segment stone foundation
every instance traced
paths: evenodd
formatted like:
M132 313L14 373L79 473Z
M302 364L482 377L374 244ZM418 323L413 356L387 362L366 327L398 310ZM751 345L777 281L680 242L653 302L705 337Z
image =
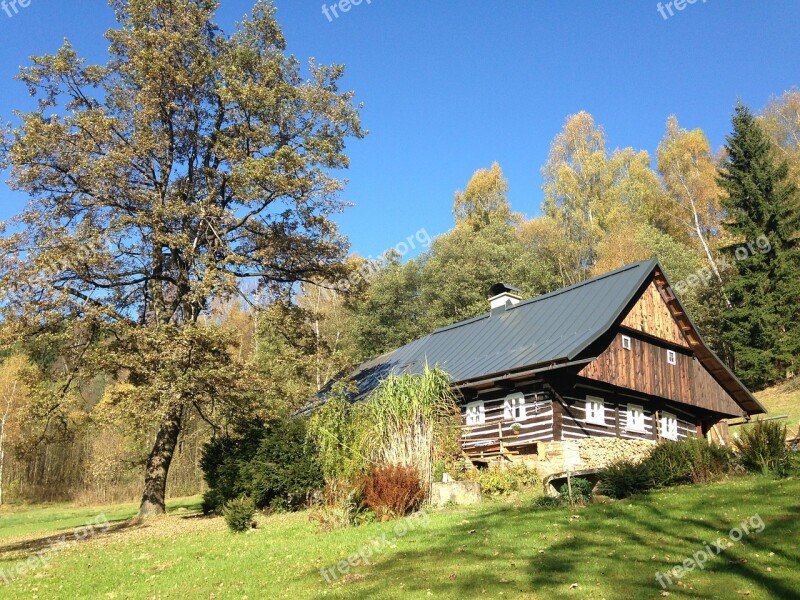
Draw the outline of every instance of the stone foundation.
M514 462L521 462L530 467L535 468L543 479L554 474L563 473L568 470L577 471L600 469L623 458L639 462L648 457L657 443L649 440L631 440L616 438L585 438L581 439L538 443L538 454L514 457Z

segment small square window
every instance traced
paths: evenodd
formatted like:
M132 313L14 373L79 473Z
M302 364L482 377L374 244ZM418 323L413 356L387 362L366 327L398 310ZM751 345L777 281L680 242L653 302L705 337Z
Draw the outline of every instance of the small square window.
M622 345L623 349L630 350L631 350L631 338L628 336L623 335L621 339L622 339Z
M645 416L643 408L641 405L628 404L626 414L626 427L627 431L645 432Z
M483 401L477 401L466 404L466 425L477 425L485 423L485 409Z
M526 419L526 412L525 399L523 393L518 393L507 397L504 402L504 419L520 421Z
M667 350L667 360L668 364L675 365L677 364L677 360L676 353L674 350Z
M661 434L665 439L676 440L678 439L678 430L677 419L675 415L668 412L662 412L660 421L661 427Z
M591 396L587 395L586 400L586 422L605 425L605 419L604 400L599 397Z

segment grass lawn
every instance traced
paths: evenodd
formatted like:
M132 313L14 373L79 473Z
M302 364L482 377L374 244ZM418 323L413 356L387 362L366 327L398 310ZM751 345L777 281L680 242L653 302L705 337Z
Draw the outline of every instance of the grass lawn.
M796 378L784 383L764 390L755 394L758 400L768 409L769 414L765 416L781 416L785 415L789 418L780 422L786 424L790 431L796 433L800 424L800 379Z
M574 516L566 509L533 509L529 500L431 512L427 521L401 537L394 532L398 522L371 525L319 535L303 513L263 518L257 531L236 535L228 532L222 519L195 517L196 504L186 500L172 505L172 515L138 527L115 526L59 553L48 563L0 587L0 598L251 598L518 598L535 599L574 598L641 599L665 597L655 577L699 552L754 515L763 519L763 531L744 536L740 542L724 542L721 553L667 588L671 598L800 598L800 481L747 477L718 484L667 489L644 497L580 508ZM0 514L0 568L6 572L50 543L44 536L55 534L71 536L71 529L103 513L112 521L135 513L135 505L73 509L57 506ZM346 559L374 539L382 539L380 552L328 585L319 570Z

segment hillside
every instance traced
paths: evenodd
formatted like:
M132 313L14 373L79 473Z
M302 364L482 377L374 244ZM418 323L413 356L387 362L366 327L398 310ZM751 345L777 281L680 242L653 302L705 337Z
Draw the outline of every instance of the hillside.
M757 398L769 411L769 416L787 415L789 419L781 422L786 423L790 430L796 432L800 424L800 379L796 378L795 379L764 390L755 394Z

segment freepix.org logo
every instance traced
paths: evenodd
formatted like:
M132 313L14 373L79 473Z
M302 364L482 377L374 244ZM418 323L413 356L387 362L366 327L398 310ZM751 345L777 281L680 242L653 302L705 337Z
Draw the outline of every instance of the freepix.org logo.
M323 4L322 8L322 12L329 22L333 22L334 19L338 19L340 15L348 12L355 6L361 5L362 3L371 4L373 0L340 0L331 4Z
M0 3L0 7L7 15L10 18L19 13L20 9L28 8L31 4L33 0L2 0Z

